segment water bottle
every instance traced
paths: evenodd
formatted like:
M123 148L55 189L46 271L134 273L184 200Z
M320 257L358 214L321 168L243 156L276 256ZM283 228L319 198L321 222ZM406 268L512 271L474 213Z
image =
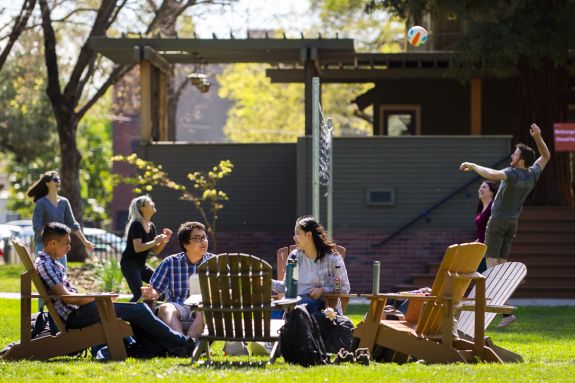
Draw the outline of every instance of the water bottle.
M335 267L335 271L333 277L333 292L337 294L341 294L341 274L340 265L336 265Z
M286 268L286 276L285 280L286 292L286 298L295 298L297 295L297 279L294 278L294 272L297 265L297 261L293 259L289 259Z

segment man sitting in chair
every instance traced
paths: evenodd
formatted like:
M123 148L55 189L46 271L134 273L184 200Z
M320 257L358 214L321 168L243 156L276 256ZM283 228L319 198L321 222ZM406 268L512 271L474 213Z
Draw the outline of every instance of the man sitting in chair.
M100 322L97 306L93 297L75 297L77 291L67 279L65 268L57 260L65 256L71 248L70 230L66 225L55 222L47 223L42 232L43 251L39 251L34 266L47 289L60 298L52 298L56 311L68 329L79 329ZM193 351L194 343L190 338L174 331L157 318L145 303L114 303L114 307L117 317L129 322L133 330L136 343L140 341L152 342L161 347L168 355L185 357Z
M150 284L141 288L143 299L158 299L161 295L165 296L166 303L160 305L158 314L162 321L179 333L184 334L184 327L181 322L192 322L187 331L188 336L195 339L202 333L204 326L203 315L197 315L189 306L185 306L184 302L190 293L190 277L195 274L199 265L214 255L207 252L208 242L204 225L198 222L186 222L179 227L177 235L180 246L183 252L166 257L155 271L150 280Z

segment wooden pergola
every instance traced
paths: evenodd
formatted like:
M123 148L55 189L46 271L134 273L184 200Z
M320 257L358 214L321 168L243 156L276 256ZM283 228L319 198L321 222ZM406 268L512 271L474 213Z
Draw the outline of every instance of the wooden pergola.
M355 58L354 43L352 39L289 39L285 38L209 39L157 38L120 38L94 37L89 40L90 48L119 64L139 64L141 79L141 138L148 143L153 137L152 132L156 132L160 140L169 140L174 138L168 137L167 120L167 82L170 74L169 64L181 63L196 64L261 63L267 63L280 67L299 68L302 74L302 80L305 84L305 108L306 134L311 134L312 92L312 78L320 74L322 66L331 65L353 65Z
M241 39L153 38L120 38L92 37L89 44L92 49L119 64L139 64L141 76L141 138L148 143L155 137L161 140L174 140L168 135L167 118L167 84L170 73L169 65L177 63L192 64L267 63L274 65L265 72L273 83L305 83L305 132L308 136L312 130L312 78L318 76L322 83L351 83L374 82L390 79L407 79L444 78L450 66L452 51L435 51L392 53L355 53L353 39L325 39L249 38ZM481 79L471 80L470 98L471 102L471 135L481 134ZM369 92L356 98L358 105L371 102ZM374 128L379 122L375 112ZM374 104L374 110L379 106Z

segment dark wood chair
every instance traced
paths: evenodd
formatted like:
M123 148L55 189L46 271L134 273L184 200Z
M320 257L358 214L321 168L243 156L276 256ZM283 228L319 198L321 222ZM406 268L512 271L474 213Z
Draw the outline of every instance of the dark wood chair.
M292 246L279 248L276 253L277 276L277 280L282 281L284 280L287 261L289 254L297 247L294 245L290 245ZM349 302L350 296L357 296L353 294L326 294L325 298L326 300L326 306L335 308L339 299L341 303L342 312L345 314L346 308ZM345 261L346 249L342 246L337 245L337 252Z
M123 338L133 335L130 325L126 322L116 317L112 299L118 295L110 293L92 294L83 294L78 296L95 298L101 320L99 323L78 330L67 330L63 322L57 313L51 300L58 297L48 293L39 275L35 269L27 249L18 242L12 241L13 245L21 260L26 270L21 276L21 338L20 343L14 346L2 356L2 360L16 360L25 359L44 360L58 356L64 356L100 344L107 344L113 360L124 360L127 356ZM55 336L47 336L31 339L31 312L32 298L42 298L59 331ZM32 294L31 288L32 282L39 294Z
M206 324L204 333L200 336L200 340L193 353L192 362L197 361L203 351L210 359L209 343L213 341L252 341L275 342L269 359L272 364L278 356L279 331L285 320L271 319L271 311L276 306L272 303L271 292L272 267L265 261L250 255L238 253L225 253L212 258L200 265L198 270L201 292L201 302L198 306L198 310L203 312Z

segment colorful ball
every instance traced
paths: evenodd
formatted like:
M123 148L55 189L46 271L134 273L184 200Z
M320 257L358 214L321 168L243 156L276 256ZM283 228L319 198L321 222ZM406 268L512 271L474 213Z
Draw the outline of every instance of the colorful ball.
M423 27L419 26L414 26L409 29L407 34L407 38L410 44L414 46L421 46L425 44L428 38L428 34L427 32Z

